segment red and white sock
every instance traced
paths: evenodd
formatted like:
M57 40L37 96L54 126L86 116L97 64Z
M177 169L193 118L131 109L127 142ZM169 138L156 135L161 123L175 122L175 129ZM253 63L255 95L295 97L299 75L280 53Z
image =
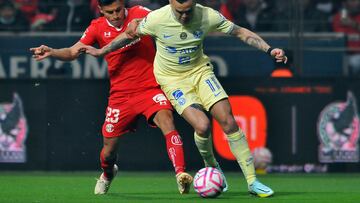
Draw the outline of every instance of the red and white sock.
M184 172L185 168L184 154L183 149L183 144L179 133L175 130L165 135L166 143L167 150L170 161L171 160L175 170L176 175L177 174L183 172Z
M113 172L113 168L116 161L116 156L114 157L104 157L104 152L103 154L104 149L103 148L100 154L101 169L102 167L104 174L104 175L107 180L111 180L112 179L114 175Z

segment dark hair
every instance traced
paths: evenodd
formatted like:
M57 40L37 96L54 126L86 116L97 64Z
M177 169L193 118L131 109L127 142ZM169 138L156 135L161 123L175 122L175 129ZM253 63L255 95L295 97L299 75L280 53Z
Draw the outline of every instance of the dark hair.
M175 0L178 2L182 4L183 3L187 2L189 0Z
M4 0L6 1L0 1L0 7L1 9L6 8L16 9L15 5L9 0Z
M98 0L99 7L100 6L104 6L109 5L118 0Z

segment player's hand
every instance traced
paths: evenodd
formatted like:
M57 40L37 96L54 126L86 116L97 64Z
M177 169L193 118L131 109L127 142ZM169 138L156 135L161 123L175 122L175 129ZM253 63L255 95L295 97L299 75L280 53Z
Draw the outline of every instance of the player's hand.
M280 62L287 63L288 58L287 57L285 54L285 53L282 49L276 48L274 48L271 52L270 54L276 59L276 62Z
M134 38L138 37L137 32L137 28L139 25L142 19L143 18L137 18L139 19L134 19L129 23L127 28L125 32L129 38L133 39Z
M88 45L84 46L83 46L79 48L79 52L85 52L87 54L91 55L95 57L100 57L104 55L104 54L102 49L98 49L94 47L90 46L86 46Z
M43 60L45 58L51 55L51 50L53 50L49 47L44 45L39 46L41 47L36 47L30 48L30 51L34 53L33 54L32 57L37 61Z

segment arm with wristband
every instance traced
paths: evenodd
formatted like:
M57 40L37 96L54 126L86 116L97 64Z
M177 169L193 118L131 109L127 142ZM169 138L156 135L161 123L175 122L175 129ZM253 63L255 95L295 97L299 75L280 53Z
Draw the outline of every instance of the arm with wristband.
M275 58L276 62L280 62L287 63L287 58L284 51L282 49L278 48L274 48L267 44L260 36L253 32L245 28L235 25L234 26L234 27L230 34L237 37L244 42L249 45L265 52L270 55L270 56Z

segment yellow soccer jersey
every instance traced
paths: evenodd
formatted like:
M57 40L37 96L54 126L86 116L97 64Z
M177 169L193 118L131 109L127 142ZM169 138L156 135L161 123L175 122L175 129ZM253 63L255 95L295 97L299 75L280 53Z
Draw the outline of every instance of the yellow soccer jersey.
M154 63L155 74L159 72L163 73L176 75L178 73L184 72L205 63L209 62L209 58L203 53L203 41L205 36L210 32L219 31L219 32L228 33L232 31L234 24L218 12L211 8L196 4L193 12L193 17L189 23L183 26L175 17L170 5L165 6L148 14L148 16L142 20L138 28L138 33L145 35L150 35L154 37L156 42L157 50Z

